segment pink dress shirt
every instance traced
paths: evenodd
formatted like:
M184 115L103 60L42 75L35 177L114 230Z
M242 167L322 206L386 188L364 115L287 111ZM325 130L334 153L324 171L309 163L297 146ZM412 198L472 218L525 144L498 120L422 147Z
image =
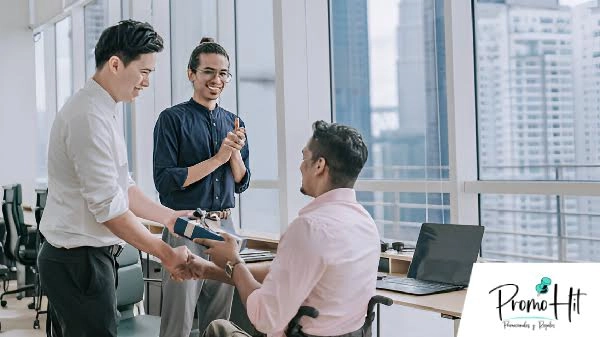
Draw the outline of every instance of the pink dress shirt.
M252 293L247 300L247 311L249 319L257 329L273 337L285 336L283 332L301 305L312 306L320 312L316 319L305 317L300 320L304 333L320 336L333 336L355 331L363 325L369 299L374 296L379 258L379 235L377 227L370 215L356 200L356 195L354 189L340 188L328 192L316 198L300 211L298 216L289 226L280 239L276 257L271 265L270 270L261 287Z

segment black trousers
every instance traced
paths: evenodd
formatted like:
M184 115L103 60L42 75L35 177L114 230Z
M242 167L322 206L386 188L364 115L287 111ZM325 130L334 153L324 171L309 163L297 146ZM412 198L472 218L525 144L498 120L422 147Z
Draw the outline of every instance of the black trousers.
M114 258L106 248L82 247L70 249L55 248L46 241L42 246L38 256L38 266L42 288L46 293L51 307L53 319L55 319L58 326L56 330L64 337L93 337L117 337L117 322L115 276L115 263Z

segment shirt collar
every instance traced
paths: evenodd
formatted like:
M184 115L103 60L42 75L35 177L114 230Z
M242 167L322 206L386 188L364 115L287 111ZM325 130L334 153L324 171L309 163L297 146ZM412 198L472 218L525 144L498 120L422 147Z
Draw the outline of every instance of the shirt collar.
M84 87L101 106L112 112L113 116L116 114L116 108L117 104L108 92L98 83L91 77L86 83Z
M192 96L189 101L191 104L197 107L202 111L207 113L211 111L208 108L194 100ZM214 114L215 113L218 111L219 111L219 104L217 103L214 110L212 110Z
M356 193L354 189L348 188L337 188L324 193L313 200L307 205L299 211L299 217L325 204L333 202L349 202L356 203Z

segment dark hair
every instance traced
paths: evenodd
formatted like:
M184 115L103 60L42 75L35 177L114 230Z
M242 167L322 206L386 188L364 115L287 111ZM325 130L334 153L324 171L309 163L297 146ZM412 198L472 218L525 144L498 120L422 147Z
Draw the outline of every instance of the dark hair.
M207 37L203 37L200 42L198 46L193 50L188 63L188 68L194 72L195 72L199 65L200 61L199 54L219 54L225 56L229 63L229 57L226 51L222 46L215 42L213 38Z
M316 160L321 157L324 158L329 167L331 182L334 187L352 187L368 158L368 150L360 133L355 129L351 127L335 123L329 123L321 120L313 123L313 134L309 145L309 149L312 153L312 161Z
M131 62L139 58L141 54L145 54L159 52L163 50L163 39L153 28L150 24L132 20L124 20L115 25L109 27L103 31L95 47L95 53L96 69L102 68L107 61L113 56L119 57L126 67Z

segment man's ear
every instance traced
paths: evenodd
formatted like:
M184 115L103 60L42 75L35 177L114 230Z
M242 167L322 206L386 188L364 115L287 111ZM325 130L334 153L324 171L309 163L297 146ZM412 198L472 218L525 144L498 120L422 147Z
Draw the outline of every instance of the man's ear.
M327 165L325 158L321 157L319 157L316 162L315 164L316 166L316 174L319 175L325 173Z
M122 62L118 56L112 55L107 62L107 66L108 66L110 72L114 74L115 73L119 71L121 67L125 67L124 66Z
M194 74L193 70L189 69L187 69L187 75L190 82L193 82L194 80Z

